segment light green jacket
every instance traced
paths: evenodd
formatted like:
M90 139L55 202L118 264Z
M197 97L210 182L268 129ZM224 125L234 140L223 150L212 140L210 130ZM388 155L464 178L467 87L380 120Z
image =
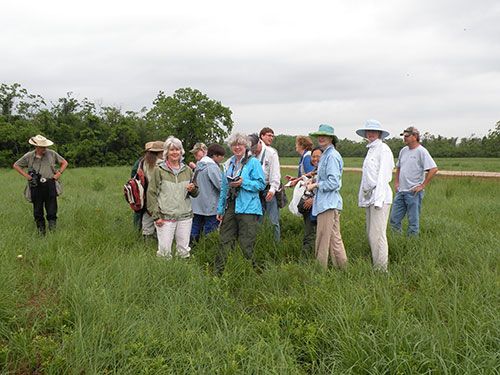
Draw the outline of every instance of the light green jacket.
M159 219L172 220L184 220L193 217L190 196L196 197L198 194L198 187L190 193L185 189L192 177L193 171L182 163L177 175L163 162L154 169L149 182L147 192L147 210L155 221Z

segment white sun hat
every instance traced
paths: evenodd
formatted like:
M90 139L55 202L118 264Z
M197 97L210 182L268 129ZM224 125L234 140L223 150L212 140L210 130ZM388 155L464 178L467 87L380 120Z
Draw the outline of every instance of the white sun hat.
M371 120L367 120L364 126L365 127L359 128L361 129L356 130L356 134L366 139L365 132L368 130L377 131L381 132L381 139L384 139L389 136L389 132L388 131L383 129L381 124L380 122L376 120L370 119Z

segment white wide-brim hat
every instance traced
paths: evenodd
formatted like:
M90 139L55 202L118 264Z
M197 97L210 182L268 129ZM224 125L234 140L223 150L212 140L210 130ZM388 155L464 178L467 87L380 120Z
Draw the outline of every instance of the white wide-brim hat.
M54 143L45 137L41 135L37 135L35 136L30 138L28 142L29 142L29 144L40 147L48 147L54 144Z
M379 121L371 119L372 120L366 120L365 126L355 131L357 132L355 133L364 138L366 138L365 133L368 130L381 132L381 139L384 139L389 136L390 133L387 130L383 129L381 124Z

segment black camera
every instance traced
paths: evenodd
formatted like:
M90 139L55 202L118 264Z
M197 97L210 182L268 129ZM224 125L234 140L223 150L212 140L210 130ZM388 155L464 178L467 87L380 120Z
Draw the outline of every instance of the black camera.
M31 177L31 179L29 182L29 186L33 188L37 187L39 185L41 177L41 175L34 170L29 170L28 173Z

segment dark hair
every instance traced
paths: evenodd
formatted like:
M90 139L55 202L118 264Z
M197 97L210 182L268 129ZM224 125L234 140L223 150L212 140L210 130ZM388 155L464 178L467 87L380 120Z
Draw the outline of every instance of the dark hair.
M271 128L267 127L265 127L260 131L259 135L259 139L260 138L264 135L268 133L272 133L274 136L274 132Z
M311 154L318 150L322 152L320 153L323 153L323 149L322 151L321 147L317 146L318 147L314 147L311 151Z
M207 152L207 156L211 158L218 155L223 156L225 155L225 150L221 145L217 144L213 144L209 146Z

